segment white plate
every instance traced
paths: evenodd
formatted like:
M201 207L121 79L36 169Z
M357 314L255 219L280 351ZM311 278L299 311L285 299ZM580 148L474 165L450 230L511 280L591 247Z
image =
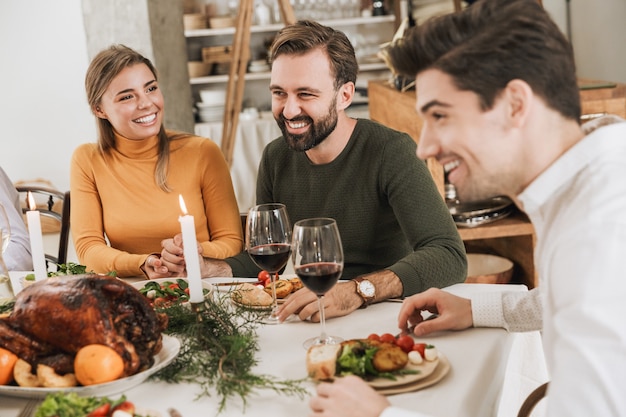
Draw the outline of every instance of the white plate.
M106 383L87 386L80 386L68 388L30 388L4 385L0 385L0 395L27 398L43 398L50 393L61 392L75 392L81 396L109 396L115 394L122 393L142 383L150 376L162 369L173 361L178 354L180 347L180 343L178 339L174 337L163 335L162 348L160 352L154 356L154 365L150 368L134 375Z

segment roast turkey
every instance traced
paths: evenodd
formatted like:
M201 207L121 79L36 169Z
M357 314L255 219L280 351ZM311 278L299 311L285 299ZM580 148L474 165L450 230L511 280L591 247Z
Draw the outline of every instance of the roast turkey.
M162 334L167 325L167 316L156 313L142 294L130 285L116 278L103 275L88 274L53 277L26 287L18 294L13 311L9 316L0 320L0 345L33 365L43 363L54 368L60 374L72 372L74 355L82 347L89 344L101 344L109 346L122 356L125 364L124 377L149 368L153 363L153 356L161 350Z

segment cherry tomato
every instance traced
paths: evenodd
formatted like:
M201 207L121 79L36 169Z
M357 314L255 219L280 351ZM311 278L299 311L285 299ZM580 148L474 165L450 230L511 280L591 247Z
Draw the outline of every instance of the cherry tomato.
M167 304L167 299L164 297L158 297L154 300L153 304L158 307L163 306Z
M381 342L390 343L395 343L396 341L396 340L395 336L389 333L385 333L381 335L380 336L380 340Z
M419 352L423 359L425 355L425 353L426 343L415 343L412 348L413 351L415 351Z
M171 283L173 284L169 284L168 287L169 289L176 290L180 288L178 284L176 283Z
M136 414L135 413L135 407L133 403L128 401L125 401L120 404L115 407L114 406L113 412L119 410L124 411L132 415Z
M407 353L411 351L414 345L414 341L412 337L408 335L404 335L399 337L396 341L397 346L399 346L403 351Z
M268 280L270 280L271 277L269 272L265 271L261 271L258 275L258 280L264 284L265 285Z
M189 288L185 288L184 291L186 295L190 295L190 290Z
M86 416L88 417L108 417L111 406L108 402L101 405L92 411Z
M380 336L374 332L367 337L368 340L380 341Z

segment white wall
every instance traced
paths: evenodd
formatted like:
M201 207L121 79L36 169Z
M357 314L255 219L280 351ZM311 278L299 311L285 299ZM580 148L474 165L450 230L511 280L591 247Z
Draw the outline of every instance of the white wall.
M86 41L80 0L1 0L0 6L0 127L2 134L0 153L0 164L14 181L46 178L61 190L69 189L69 163L71 154L78 143L95 142L96 132L94 120L86 104L84 89L84 76L88 63ZM579 74L584 77L616 81L626 83L626 54L622 52L626 43L626 25L622 22L626 16L626 0L601 0L597 1L572 1L572 39L577 56ZM564 31L566 23L566 0L543 0L543 4Z
M87 106L84 90L84 77L88 64L86 41L81 8L81 0L62 0L58 1L40 0L3 0L0 4L0 126L2 134L2 144L0 148L0 164L14 181L42 178L50 180L58 189L69 190L69 163L72 152L78 144L95 141L96 133L94 119Z

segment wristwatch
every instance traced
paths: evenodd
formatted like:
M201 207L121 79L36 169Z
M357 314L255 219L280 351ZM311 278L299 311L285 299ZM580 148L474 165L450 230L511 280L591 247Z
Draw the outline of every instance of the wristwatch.
M356 286L356 291L358 295L362 298L364 302L361 308L365 308L366 307L373 302L376 294L376 290L374 284L366 278L362 277L358 277L354 279Z

